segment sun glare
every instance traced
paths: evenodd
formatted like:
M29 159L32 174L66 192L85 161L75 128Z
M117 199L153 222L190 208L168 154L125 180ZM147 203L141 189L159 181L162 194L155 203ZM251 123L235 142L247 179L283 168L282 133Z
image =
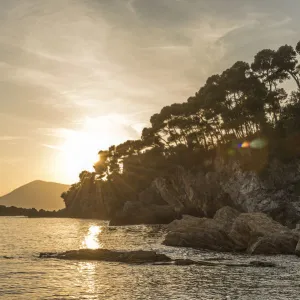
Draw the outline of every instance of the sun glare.
M108 116L104 116L97 118L86 118L82 125L82 129L78 130L63 130L62 135L64 139L63 145L59 146L60 152L59 165L62 169L63 175L62 181L73 183L77 181L79 173L83 170L94 171L93 166L99 159L98 154L99 150L106 150L112 145L118 144L128 139L138 138L139 134L130 123L128 119L121 115L110 115Z
M102 231L102 228L99 226L93 225L91 226L90 226L89 230L82 243L82 247L84 248L91 249L96 249L101 248L101 244L99 241L99 235Z

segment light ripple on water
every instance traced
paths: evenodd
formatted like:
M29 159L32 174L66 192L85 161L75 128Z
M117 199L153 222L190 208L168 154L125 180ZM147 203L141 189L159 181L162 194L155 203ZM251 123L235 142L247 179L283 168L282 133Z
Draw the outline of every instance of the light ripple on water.
M218 253L182 248L173 248L160 245L164 237L158 227L136 226L109 228L105 222L91 220L61 219L0 218L0 299L36 299L85 299L90 300L97 299L123 300L172 299L190 300L197 299L240 299L245 300L262 299L266 300L289 299L299 299L300 285L300 263L297 257L291 256L263 257L254 258L249 256ZM52 252L83 248L84 247L94 248L99 247L121 250L130 250L139 249L160 251L174 258L208 259L216 261L224 261L243 262L257 259L274 262L285 268L251 268L219 266L215 267L205 266L154 266L144 265L132 266L124 264L101 262L91 262L48 260L42 260L38 258L39 252L48 251Z

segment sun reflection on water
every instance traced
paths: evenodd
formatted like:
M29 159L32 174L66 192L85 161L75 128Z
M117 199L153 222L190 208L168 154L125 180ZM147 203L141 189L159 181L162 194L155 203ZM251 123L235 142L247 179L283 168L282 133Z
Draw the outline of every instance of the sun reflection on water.
M89 228L89 230L82 243L82 247L84 248L91 249L95 249L102 248L102 244L99 241L99 235L102 231L102 226L91 225Z

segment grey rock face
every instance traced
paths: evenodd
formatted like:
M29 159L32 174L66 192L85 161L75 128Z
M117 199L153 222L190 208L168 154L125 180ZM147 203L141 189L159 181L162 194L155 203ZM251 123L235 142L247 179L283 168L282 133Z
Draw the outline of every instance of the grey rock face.
M225 206L229 206L244 212L261 212L267 214L277 221L292 228L300 219L300 197L297 195L295 187L300 184L300 162L298 161L288 164L283 164L273 160L263 177L252 171L244 171L238 162L225 162L218 159L215 163L215 171L206 173L200 172L192 174L179 167L175 173L167 178L157 178L153 183L152 187L156 189L161 198L178 212L208 217L212 217L217 210Z
M285 165L275 160L269 164L264 176L258 174L252 171L244 171L238 161L225 161L217 158L214 163L214 170L206 173L202 170L196 170L192 173L179 166L168 176L156 178L148 188L138 195L127 196L122 199L116 195L112 189L87 179L80 183L79 188L70 191L65 200L67 211L71 216L92 217L117 220L122 218L124 223L129 220L129 215L134 217L140 214L134 223L152 223L156 220L161 223L163 219L168 220L171 215L175 218L187 214L199 217L212 218L218 210L225 206L229 206L242 212L249 213L259 212L267 214L275 220L291 228L300 221L300 160ZM226 232L231 223L223 227ZM137 199L140 204L136 204ZM161 216L165 214L165 219ZM158 212L161 208L162 213ZM169 211L166 206L170 207Z
M222 190L228 194L236 206L246 212L262 212L271 216L276 220L288 226L294 226L300 218L300 200L295 191L295 185L300 182L300 165L299 160L289 164L284 164L274 160L269 166L264 177L260 176L256 173L251 171L243 171L238 162L226 163L219 161L216 165L216 171L220 176L220 183Z

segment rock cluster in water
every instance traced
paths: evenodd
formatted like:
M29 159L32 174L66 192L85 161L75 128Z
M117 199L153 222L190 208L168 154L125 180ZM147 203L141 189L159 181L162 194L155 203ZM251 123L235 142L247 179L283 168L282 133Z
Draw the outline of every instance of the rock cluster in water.
M230 207L224 207L215 214L214 218L198 218L190 216L185 216L180 220L176 220L166 226L168 232L163 243L168 246L185 247L191 247L199 249L205 249L217 251L234 252L245 252L249 254L265 254L269 255L280 254L300 254L300 245L299 241L300 233L296 230L292 230L273 220L265 214L261 213L241 213Z

